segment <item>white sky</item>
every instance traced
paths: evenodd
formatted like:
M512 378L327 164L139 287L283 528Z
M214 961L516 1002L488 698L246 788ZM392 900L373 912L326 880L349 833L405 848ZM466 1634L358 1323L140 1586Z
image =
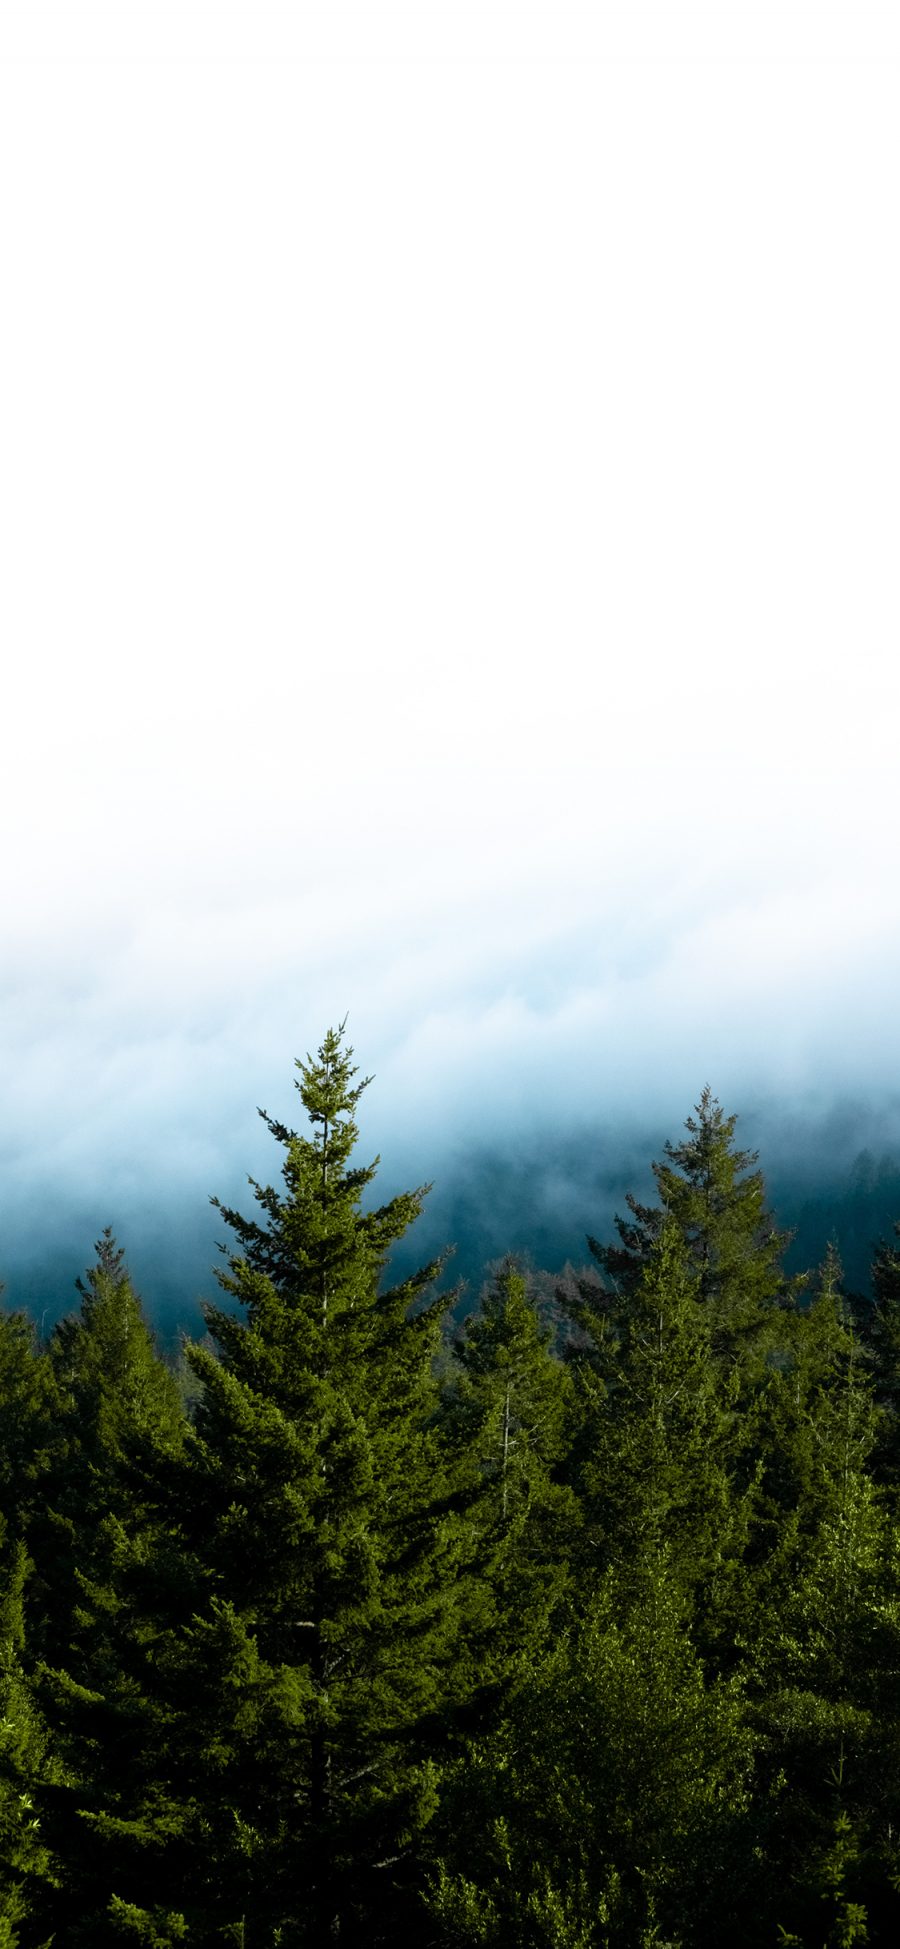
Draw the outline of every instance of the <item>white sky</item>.
M473 6L69 5L4 7L0 67L0 653L3 671L0 1035L8 1106L0 1156L0 1205L37 1187L51 1143L61 1183L86 1192L105 1171L192 1170L209 1190L233 1124L345 1008L364 1067L379 1069L379 1114L471 1128L613 1100L741 1078L794 1091L892 1087L897 1073L900 424L900 13L872 5Z

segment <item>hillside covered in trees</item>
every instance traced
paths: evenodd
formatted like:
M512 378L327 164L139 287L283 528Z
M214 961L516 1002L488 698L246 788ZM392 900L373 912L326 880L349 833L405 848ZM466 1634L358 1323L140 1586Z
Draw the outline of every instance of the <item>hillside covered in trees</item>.
M73 1311L42 1344L24 1313L0 1315L0 1949L187 1943L201 1949L358 1949L400 1943L528 1949L850 1949L900 1938L900 1244L888 1238L874 1254L871 1301L847 1293L837 1253L803 1272L785 1270L789 1239L771 1219L762 1172L709 1090L654 1168L654 1200L630 1199L613 1241L590 1238L591 1268L549 1286L506 1257L463 1322L436 1291L438 1260L391 1284L388 1261L422 1208L427 1186L373 1205L375 1166L355 1161L358 1073L339 1029L298 1070L304 1129L265 1118L283 1159L278 1183L254 1183L255 1216L219 1207L232 1238L219 1275L225 1297L175 1367L160 1356L114 1237L104 1234Z

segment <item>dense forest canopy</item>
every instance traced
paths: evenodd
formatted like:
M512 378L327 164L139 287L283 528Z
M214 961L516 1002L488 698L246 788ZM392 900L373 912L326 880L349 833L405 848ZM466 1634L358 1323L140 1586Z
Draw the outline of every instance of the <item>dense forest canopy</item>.
M282 1159L277 1182L252 1182L254 1215L223 1204L222 1299L174 1360L162 1356L111 1230L78 1285L78 1305L44 1337L22 1310L0 1313L0 1949L116 1944L220 1946L509 1945L523 1949L776 1949L895 1943L900 1933L900 1227L887 1226L869 1261L869 1290L846 1278L834 1245L808 1264L772 1213L761 1166L709 1089L652 1167L652 1192L630 1192L610 1237L589 1234L585 1264L552 1280L508 1253L497 1261L475 1307L460 1307L440 1257L411 1267L401 1245L426 1204L428 1185L377 1202L375 1163L357 1158L359 1079L341 1027L296 1069L304 1127L264 1118Z

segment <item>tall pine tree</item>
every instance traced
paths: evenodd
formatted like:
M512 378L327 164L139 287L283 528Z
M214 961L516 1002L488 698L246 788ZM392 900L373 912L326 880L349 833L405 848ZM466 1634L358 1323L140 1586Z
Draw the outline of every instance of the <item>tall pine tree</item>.
M283 1151L283 1189L254 1183L260 1218L219 1207L239 1242L219 1279L238 1308L208 1308L209 1344L190 1347L187 1358L203 1389L182 1464L172 1474L169 1548L161 1551L154 1629L143 1682L150 1705L143 1780L104 1825L113 1845L144 1860L112 1890L133 1926L155 1927L151 1888L170 1928L186 1926L192 1942L275 1946L396 1941L416 1906L422 1834L436 1803L435 1761L455 1698L467 1688L466 1655L455 1628L456 1531L443 1505L434 1374L440 1306L428 1293L439 1267L433 1262L399 1284L383 1286L388 1253L419 1213L427 1186L363 1210L377 1164L353 1165L360 1084L340 1028L299 1068L298 1090L313 1129L303 1136L261 1112Z
M122 1581L123 1566L137 1567L147 1555L154 1530L152 1471L160 1457L177 1453L186 1428L176 1381L156 1350L152 1334L111 1230L97 1244L95 1261L77 1284L81 1306L56 1327L48 1350L55 1391L52 1433L45 1443L36 1487L40 1498L27 1539L35 1567L27 1591L29 1654L37 1667L38 1695L63 1772L43 1795L42 1818L60 1864L56 1887L46 1897L45 1931L69 1942L94 1941L96 1904L105 1905L105 1855L97 1843L96 1822L130 1773L135 1732L132 1666L140 1627Z
M679 1229L701 1299L709 1311L712 1344L719 1366L744 1365L765 1338L771 1309L793 1297L798 1283L787 1280L781 1262L789 1237L778 1230L766 1206L765 1186L755 1153L738 1148L733 1141L737 1115L726 1115L707 1085L686 1124L687 1137L677 1144L666 1142L663 1161L652 1164L660 1203L647 1206L628 1193L629 1219L616 1218L619 1242L607 1246L590 1237L590 1249L611 1284L613 1294L633 1291L667 1220Z
M574 1495L560 1480L570 1429L573 1390L571 1373L551 1352L552 1329L543 1322L529 1294L527 1276L511 1257L505 1258L486 1287L479 1307L455 1342L456 1375L445 1397L443 1426L456 1456L457 1476L470 1483L469 1512L481 1530L484 1575L491 1587L495 1620L492 1650L486 1645L485 1656L498 1672L510 1675L519 1657L532 1655L543 1637L559 1625L565 1600L577 1511Z
M833 1943L867 1939L839 1933L866 1909L881 1909L886 1941L900 1928L895 1831L900 1777L897 1760L900 1635L896 1551L870 1471L878 1420L868 1367L842 1287L840 1261L830 1247L809 1306L795 1315L786 1357L769 1372L750 1417L759 1473L744 1587L743 1663L761 1742L760 1792L769 1797L767 1849L780 1892L779 1921L799 1922L804 1932L825 1927L824 1901L833 1902Z
M543 1647L496 1724L478 1728L454 1780L453 1821L442 1823L442 1851L431 1900L449 1942L521 1945L521 1949L628 1944L711 1942L735 1921L729 1886L747 1817L750 1747L739 1683L732 1677L708 1680L697 1639L716 1635L723 1597L739 1562L744 1513L733 1508L725 1458L726 1418L716 1395L709 1351L709 1317L673 1221L663 1226L633 1291L622 1299L616 1337L607 1341L600 1320L591 1354L575 1366L581 1413L574 1477L583 1512L574 1601L559 1640Z
M56 1882L56 1867L39 1814L41 1791L58 1773L24 1665L24 1618L23 1595L28 1568L23 1542L10 1538L0 1513L0 1949L20 1949L36 1940L28 1927L36 1908L41 1907Z
M889 1485L895 1502L900 1488L900 1226L898 1222L894 1241L880 1240L872 1264L873 1305L857 1309L871 1360L876 1399L882 1410L875 1455L875 1469L879 1479Z
M53 1432L43 1457L41 1519L32 1541L37 1573L31 1603L33 1641L46 1663L74 1669L81 1654L72 1648L84 1635L87 1585L104 1579L107 1558L121 1527L132 1534L141 1526L140 1485L146 1455L161 1445L177 1449L185 1429L177 1382L157 1352L154 1338L112 1232L108 1227L95 1247L96 1259L77 1284L80 1308L59 1322L50 1341L49 1358L55 1385Z
M42 1468L42 1457L55 1421L56 1400L50 1364L45 1353L38 1348L33 1324L24 1313L0 1308L0 1502L9 1538L24 1538L35 1503L43 1499L43 1488L36 1487Z

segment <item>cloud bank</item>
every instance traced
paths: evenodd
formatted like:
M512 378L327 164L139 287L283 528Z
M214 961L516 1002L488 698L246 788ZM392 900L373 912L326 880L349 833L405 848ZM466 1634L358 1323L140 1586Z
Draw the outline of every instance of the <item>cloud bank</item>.
M802 41L803 8L759 18L761 61L703 8L685 16L678 60L657 17L659 60L608 42L588 48L578 10L525 9L513 41L503 7L458 15L456 52L402 8L384 11L381 55L359 43L286 46L282 16L225 8L214 40L203 7L187 7L180 53L174 16L158 9L150 43L112 23L101 60L95 8L77 61L42 56L20 11L1 80L2 247L14 298L1 323L11 389L0 484L4 536L0 1040L5 1088L0 1148L0 1271L25 1281L113 1219L158 1265L199 1264L193 1213L270 1163L254 1103L291 1114L291 1062L346 1013L362 1066L377 1073L362 1131L392 1181L459 1177L477 1147L536 1156L574 1131L674 1132L707 1079L734 1108L768 1103L815 1121L846 1100L891 1123L898 1067L895 747L900 698L897 583L900 281L890 236L900 142L890 68L868 59L876 15L856 9L852 63L822 59ZM824 56L852 16L817 10Z

